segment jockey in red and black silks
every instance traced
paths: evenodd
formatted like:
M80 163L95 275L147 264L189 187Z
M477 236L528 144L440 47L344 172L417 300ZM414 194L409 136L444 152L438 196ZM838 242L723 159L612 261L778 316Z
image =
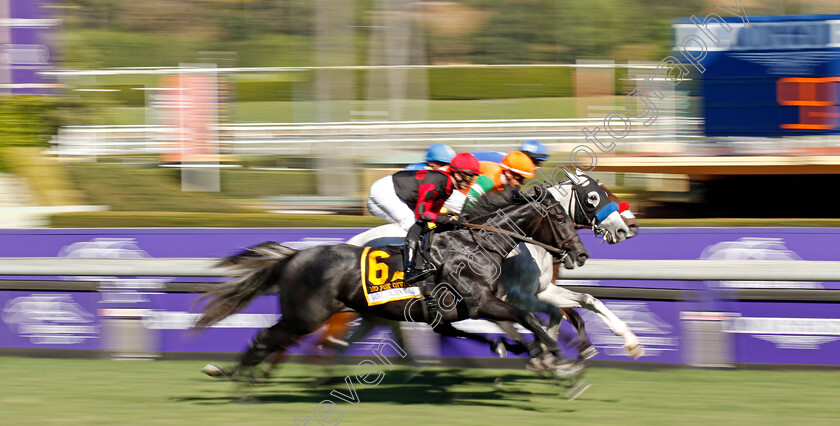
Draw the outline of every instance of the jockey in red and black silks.
M446 199L451 195L454 186L449 174L441 171L418 170L420 171L403 171L393 174L394 189L398 197L413 210L416 221L435 222Z
M405 283L410 284L429 276L436 269L432 266L428 267L424 264L420 269L416 268L416 257L418 253L422 256L422 249L420 245L421 236L438 225L451 224L457 222L457 216L441 214L441 209L444 203L455 190L468 188L479 171L480 167L478 162L471 154L459 154L454 157L446 171L429 171L425 170L396 172L393 177L394 188L397 195L404 203L413 209L415 222L408 230L404 244L405 274Z

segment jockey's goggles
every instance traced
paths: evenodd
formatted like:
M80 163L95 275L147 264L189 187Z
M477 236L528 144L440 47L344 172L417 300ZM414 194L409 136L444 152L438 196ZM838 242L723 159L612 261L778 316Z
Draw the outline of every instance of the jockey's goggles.
M458 170L457 172L461 174L465 180L473 181L478 175L476 174L464 171Z
M519 174L512 172L510 173L512 178L513 179L521 183L525 180L525 177Z

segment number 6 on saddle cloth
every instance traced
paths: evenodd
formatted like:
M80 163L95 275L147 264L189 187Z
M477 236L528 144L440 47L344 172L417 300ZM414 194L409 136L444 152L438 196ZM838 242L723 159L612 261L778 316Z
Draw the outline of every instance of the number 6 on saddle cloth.
M391 245L382 247L365 247L360 257L361 277L362 286L368 306L373 306L393 301L422 297L420 288L405 284L404 279L403 250L401 246Z

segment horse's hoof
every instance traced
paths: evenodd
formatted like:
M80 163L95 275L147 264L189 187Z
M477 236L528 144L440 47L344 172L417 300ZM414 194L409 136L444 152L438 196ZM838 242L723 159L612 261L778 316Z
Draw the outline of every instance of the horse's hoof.
M548 370L545 365L545 364L541 359L537 358L530 358L526 365L526 369L539 373L544 372Z
M631 346L627 346L626 348L630 355L633 359L638 359L645 355L645 350L643 346L639 343L636 344Z
M224 370L221 366L214 364L207 364L200 370L209 376L214 377L229 377L230 373Z
M581 350L579 355L581 359L586 360L588 360L594 357L599 353L597 349L593 346L587 346L587 347L582 350Z
M560 363L556 363L552 366L551 371L553 375L559 378L566 378L578 376L583 373L585 368L584 364L580 362L570 361L565 361Z
M497 341L492 344L492 348L493 350L499 357L504 358L508 356L507 350L504 344L505 343L500 340L498 341Z

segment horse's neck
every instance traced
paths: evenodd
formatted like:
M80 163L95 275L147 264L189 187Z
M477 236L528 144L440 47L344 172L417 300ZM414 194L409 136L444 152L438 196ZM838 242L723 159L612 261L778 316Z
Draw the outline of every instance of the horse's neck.
M540 216L527 214L530 209L536 209L541 208L530 203L517 208L499 210L497 213L486 216L476 223L497 228L524 236L529 237L535 226ZM505 256L513 250L518 245L519 241L507 236L491 231L472 231L478 232L481 237L479 240L480 244L482 239L490 241L493 245L492 250ZM489 249L492 247L484 247Z
M548 188L549 193L560 203L563 208L567 210L567 214L570 216L573 222L583 225L590 225L586 223L581 222L588 222L588 218L580 212L580 208L577 204L572 202L572 197L574 193L575 189L572 185L571 181L565 181L556 184Z

